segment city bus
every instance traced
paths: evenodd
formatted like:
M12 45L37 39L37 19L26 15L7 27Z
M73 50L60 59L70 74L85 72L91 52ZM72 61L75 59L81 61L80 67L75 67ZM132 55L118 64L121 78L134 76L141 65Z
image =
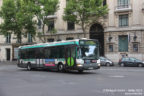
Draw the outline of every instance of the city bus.
M98 69L100 68L99 51L99 43L97 40L89 39L77 39L73 40L65 41L60 41L49 43L44 43L31 45L21 46L18 49L18 67L25 68L27 68L27 70L38 69L36 68L52 69L56 69L61 72L63 72L67 70L78 70L78 72L83 72L83 70L93 70Z

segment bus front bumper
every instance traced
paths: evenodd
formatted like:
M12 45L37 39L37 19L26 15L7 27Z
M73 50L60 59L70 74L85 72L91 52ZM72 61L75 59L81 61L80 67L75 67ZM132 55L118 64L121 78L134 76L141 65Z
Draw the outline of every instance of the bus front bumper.
M100 69L100 64L92 63L93 64L88 64L78 65L77 63L77 69L80 70L91 70Z

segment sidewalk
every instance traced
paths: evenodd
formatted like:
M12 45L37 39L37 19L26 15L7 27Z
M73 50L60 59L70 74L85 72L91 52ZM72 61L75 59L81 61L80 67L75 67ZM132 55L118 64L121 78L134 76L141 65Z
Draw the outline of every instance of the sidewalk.
M0 61L0 65L16 65L17 63L17 61Z

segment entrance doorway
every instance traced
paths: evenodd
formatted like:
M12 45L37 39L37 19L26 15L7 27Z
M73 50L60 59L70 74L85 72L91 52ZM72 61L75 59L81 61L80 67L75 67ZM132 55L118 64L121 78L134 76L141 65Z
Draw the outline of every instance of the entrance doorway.
M7 48L6 51L6 60L9 61L10 61L11 51L10 53L10 48Z
M90 28L90 39L97 39L99 41L100 45L100 56L104 56L104 31L103 26L97 23L95 24L93 24Z

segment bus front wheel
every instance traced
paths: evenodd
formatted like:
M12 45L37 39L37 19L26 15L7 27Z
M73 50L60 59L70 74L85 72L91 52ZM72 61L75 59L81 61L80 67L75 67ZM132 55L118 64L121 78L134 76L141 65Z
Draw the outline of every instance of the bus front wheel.
M60 72L64 72L64 65L63 64L59 64L58 67L58 71Z
M78 70L79 73L83 73L83 70Z

